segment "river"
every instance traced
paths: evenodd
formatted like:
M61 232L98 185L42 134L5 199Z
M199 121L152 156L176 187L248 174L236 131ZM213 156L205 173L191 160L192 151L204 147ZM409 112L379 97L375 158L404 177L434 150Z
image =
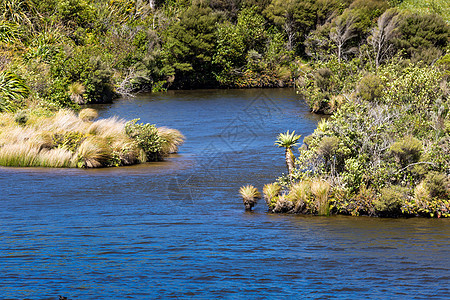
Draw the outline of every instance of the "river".
M245 212L238 190L243 184L253 184L260 188L285 172L284 151L274 146L276 135L289 129L305 136L313 131L319 118L311 114L291 89L218 90L174 91L161 94L148 94L98 107L101 117L115 116L128 120L135 119L181 130L187 139L179 154L171 156L167 161L128 167L92 170L68 169L38 169L0 168L0 299L58 299L59 295L73 299L294 299L307 298L338 299L448 299L450 276L450 221L443 219L386 219L359 217L318 217L268 214L262 200L252 212Z

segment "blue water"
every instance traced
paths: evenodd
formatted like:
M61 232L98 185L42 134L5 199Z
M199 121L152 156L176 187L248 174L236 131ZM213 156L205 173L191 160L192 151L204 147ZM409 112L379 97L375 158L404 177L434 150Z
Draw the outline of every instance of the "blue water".
M372 299L448 299L450 276L450 222L443 219L390 219L342 217L315 217L267 214L264 202L259 203L253 212L245 212L237 191L244 184L252 183L261 189L265 183L271 182L285 170L283 150L275 147L273 143L278 133L290 129L305 136L312 132L318 121L297 98L292 89L274 90L222 90L182 91L141 96L98 107L101 117L117 116L129 120L140 116L141 121L180 129L188 139L179 154L171 157L167 161L123 168L93 170L0 168L0 299L58 299L59 295L74 299L249 299L299 299L303 298Z

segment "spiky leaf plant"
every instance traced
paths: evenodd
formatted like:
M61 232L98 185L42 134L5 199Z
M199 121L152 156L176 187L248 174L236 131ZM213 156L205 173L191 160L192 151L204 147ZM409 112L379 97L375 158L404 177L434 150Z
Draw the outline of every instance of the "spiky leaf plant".
M25 98L29 95L30 91L28 87L17 75L8 71L3 71L5 72L0 72L0 111L16 111L19 105L18 101Z
M240 195L242 196L244 205L246 210L250 210L256 205L257 201L261 198L261 194L259 192L257 188L252 185L245 185L247 186L242 186L239 191Z
M295 158L292 151L292 147L298 146L298 142L301 137L301 135L296 135L294 131L290 133L289 130L285 133L280 133L277 137L277 141L276 139L275 144L279 147L284 147L285 149L285 156L286 164L288 171L289 177L292 181L292 174L294 170L294 164Z

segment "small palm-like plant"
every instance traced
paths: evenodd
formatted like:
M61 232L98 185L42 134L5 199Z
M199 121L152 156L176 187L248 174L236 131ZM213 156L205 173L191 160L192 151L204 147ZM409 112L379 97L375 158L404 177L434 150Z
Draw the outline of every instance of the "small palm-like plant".
M18 24L16 24L4 21L0 21L0 43L11 43L15 41L19 35L19 28Z
M263 192L266 203L269 208L269 209L273 209L273 208L277 201L277 197L280 195L281 189L281 185L277 183L268 183L270 184L266 184L263 188Z
M242 196L244 205L246 210L250 210L256 205L257 201L261 198L261 194L259 192L257 188L252 185L245 185L247 186L242 186L239 191L240 195Z
M290 133L289 130L285 133L280 133L277 137L277 141L276 139L275 144L279 147L284 147L285 149L285 156L286 164L288 171L289 177L292 181L292 174L294 170L294 164L295 158L292 151L292 147L298 146L298 142L301 137L301 135L296 135L294 131Z

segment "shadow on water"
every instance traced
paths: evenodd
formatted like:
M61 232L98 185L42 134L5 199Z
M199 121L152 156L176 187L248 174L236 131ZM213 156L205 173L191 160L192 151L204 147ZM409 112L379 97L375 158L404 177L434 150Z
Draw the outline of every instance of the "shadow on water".
M76 169L30 169L0 168L0 207L2 214L0 221L0 298L56 299L59 294L73 299L148 298L191 298L200 299L223 298L394 298L445 299L449 292L449 220L388 219L341 217L319 217L267 214L262 200L252 212L245 212L237 191L241 185L252 183L261 188L285 171L283 151L273 145L277 134L289 129L305 136L313 131L318 121L290 89L269 90L226 90L174 91L162 94L148 94L98 107L101 117L117 116L128 120L138 117L143 121L180 129L188 139L179 154L169 157L167 161L113 169L80 170Z

